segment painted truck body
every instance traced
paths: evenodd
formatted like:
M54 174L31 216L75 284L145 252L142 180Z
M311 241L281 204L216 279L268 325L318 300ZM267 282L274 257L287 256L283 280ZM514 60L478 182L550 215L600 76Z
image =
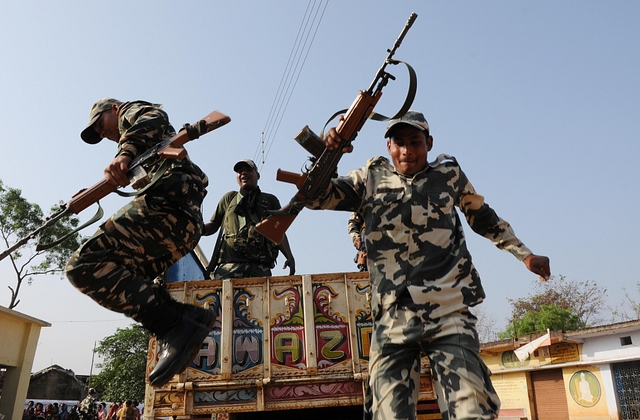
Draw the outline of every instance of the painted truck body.
M363 403L363 384L367 376L372 323L369 305L370 287L367 273L342 273L225 280L203 280L192 264L203 266L196 257L190 262L181 261L184 267L170 270L166 285L169 292L176 300L210 308L218 314L215 325L188 369L161 388L146 387L144 419L163 417L205 417L214 419L243 418L243 413L299 410L326 407L361 407ZM430 368L426 357L422 362L419 414L422 419L439 418ZM158 357L157 341L152 337L149 347L147 373L154 367ZM185 270L200 279L184 280Z

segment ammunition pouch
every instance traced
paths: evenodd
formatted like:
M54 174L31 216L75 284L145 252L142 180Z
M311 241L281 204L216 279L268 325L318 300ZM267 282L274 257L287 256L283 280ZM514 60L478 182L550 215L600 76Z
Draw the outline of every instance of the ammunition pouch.
M242 227L237 234L231 237L234 250L249 260L268 266L271 268L275 267L275 262L279 251L276 244L267 239L255 230L255 225L251 224Z

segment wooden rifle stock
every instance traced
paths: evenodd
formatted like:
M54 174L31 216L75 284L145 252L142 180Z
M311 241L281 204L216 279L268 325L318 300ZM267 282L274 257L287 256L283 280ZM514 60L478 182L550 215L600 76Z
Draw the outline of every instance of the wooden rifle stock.
M387 64L398 64L392 58L407 32L418 15L412 13L401 33L390 50L369 88L365 91L361 91L336 127L336 131L341 139L339 146L332 150L324 149L307 173L301 175L279 170L277 179L295 184L298 188L298 192L292 199L290 204L275 212L256 225L256 230L276 244L280 243L284 237L285 233L297 215L302 209L306 201L318 199L326 190L331 179L336 172L338 163L344 153L343 149L351 144L366 121L372 114L374 108L382 94L382 90L393 76L385 71ZM304 133L309 127L305 127L297 137Z
M257 231L278 245L284 238L285 233L295 219L298 212L294 211L291 205L287 204L281 209L256 225ZM277 171L276 178L279 181L295 184L300 189L306 180L308 175L295 173L278 169ZM300 199L305 199L300 195L295 195Z
M276 176L276 180L293 184L300 188L301 188L303 184L307 177L307 174L299 174L279 169L278 168Z
M184 159L187 155L187 151L182 147L178 148L172 147L167 147L158 152L158 155L166 159L174 159L180 160Z
M78 214L85 209L116 190L118 188L108 183L106 179L103 179L91 187L82 190L73 195L70 200L66 203L66 207L74 214Z
M256 225L256 230L261 234L278 245L284 239L284 235L295 219L299 211L294 210L291 204L286 204L283 208L272 214Z
M345 115L343 120L339 122L338 126L336 128L337 132L343 140L344 147L353 141L371 113L372 113L375 106L382 95L382 91L379 90L372 95L365 91L361 91Z

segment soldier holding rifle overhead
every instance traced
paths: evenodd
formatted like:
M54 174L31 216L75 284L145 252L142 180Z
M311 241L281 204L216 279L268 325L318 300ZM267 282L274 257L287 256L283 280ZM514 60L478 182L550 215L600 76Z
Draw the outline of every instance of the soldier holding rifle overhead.
M515 235L510 225L495 212L474 189L454 157L442 154L429 164L426 158L434 143L427 122L421 112L410 111L389 122L384 136L391 161L381 156L370 159L365 166L333 179L322 196L306 204L308 208L353 211L364 217L368 268L372 285L371 307L374 325L370 351L369 386L365 396L365 416L376 419L415 419L418 399L421 351L428 355L435 380L439 406L444 419L493 419L497 417L500 402L490 380L490 372L479 356L479 343L475 325L476 319L468 309L480 303L485 295L479 276L472 263L456 207L462 212L472 230L492 241L498 248L510 252L545 282L550 276L549 258L532 253ZM335 150L343 140L333 127L324 138L328 150Z
M73 285L105 308L124 314L139 322L159 339L160 359L148 378L151 386L161 386L186 368L192 360L193 351L199 349L215 320L214 312L173 300L162 285L155 283L154 279L196 246L202 234L203 222L200 207L205 196L208 178L187 156L181 159L166 160L161 158L149 168L149 176L158 175L157 182L109 218L88 241L74 253L66 268L66 274ZM89 123L80 136L86 143L95 144L106 138L117 143L118 149L115 157L104 171L105 180L113 187L129 185L129 164L137 157L160 142L173 137L176 133L161 105L141 101L123 102L110 97L96 102L91 109Z

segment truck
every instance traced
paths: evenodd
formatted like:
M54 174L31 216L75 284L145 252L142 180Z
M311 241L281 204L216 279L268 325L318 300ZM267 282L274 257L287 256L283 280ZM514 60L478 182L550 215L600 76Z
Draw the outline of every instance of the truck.
M239 420L268 417L282 419L333 419L362 418L364 387L367 379L372 322L370 307L371 286L367 272L332 273L217 280L205 279L206 259L197 247L165 273L165 286L174 299L213 310L217 315L215 324L189 367L161 388L155 388L147 384L144 403L144 420L159 418L205 418L215 420ZM429 361L426 357L421 360L421 374L418 410L419 420L440 419ZM159 356L159 345L152 335L148 349L147 374L154 368Z

